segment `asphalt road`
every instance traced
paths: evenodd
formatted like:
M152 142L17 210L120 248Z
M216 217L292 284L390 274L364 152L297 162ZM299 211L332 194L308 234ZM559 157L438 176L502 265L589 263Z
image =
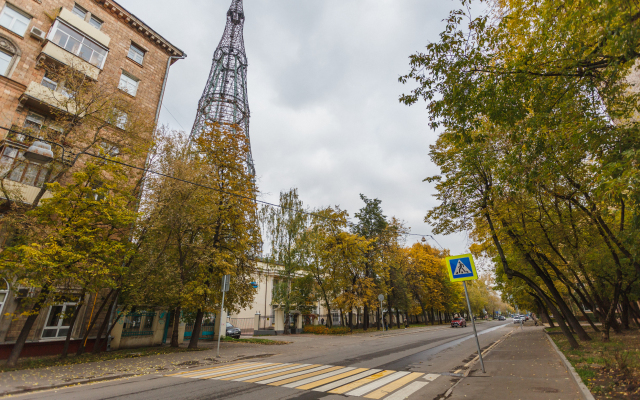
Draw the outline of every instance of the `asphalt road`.
M472 328L436 327L427 329L415 328L384 333L374 331L370 334L334 337L300 335L292 345L278 346L278 354L212 367L187 369L177 375L156 374L14 396L20 399L63 399L67 400L120 399L240 399L255 400L288 399L308 400L317 399L335 399L347 397L379 398L387 400L410 399L437 399L457 381L463 365L473 358L476 348ZM489 322L478 325L481 348L486 348L513 329L514 324L502 322Z

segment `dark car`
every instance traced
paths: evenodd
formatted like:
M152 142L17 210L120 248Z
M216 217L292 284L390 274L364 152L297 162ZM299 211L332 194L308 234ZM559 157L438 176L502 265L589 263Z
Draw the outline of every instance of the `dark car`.
M461 317L455 317L451 322L451 327L466 327L467 325L465 319Z
M235 339L239 339L241 335L241 329L237 328L230 323L226 323L226 335Z
M501 314L498 318L499 322L500 321L506 320L506 317L502 315Z

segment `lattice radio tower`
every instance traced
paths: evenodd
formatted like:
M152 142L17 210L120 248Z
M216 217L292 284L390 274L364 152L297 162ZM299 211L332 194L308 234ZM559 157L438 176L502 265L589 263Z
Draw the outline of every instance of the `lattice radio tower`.
M249 127L250 113L247 92L247 58L245 52L243 36L243 29L245 18L243 10L243 0L233 0L227 14L227 21L223 36L214 54L212 68L203 94L199 102L197 116L190 136L190 140L196 139L209 123L218 123L222 125L237 125L242 128L250 144ZM250 174L255 175L255 171L251 151L249 146L248 164Z

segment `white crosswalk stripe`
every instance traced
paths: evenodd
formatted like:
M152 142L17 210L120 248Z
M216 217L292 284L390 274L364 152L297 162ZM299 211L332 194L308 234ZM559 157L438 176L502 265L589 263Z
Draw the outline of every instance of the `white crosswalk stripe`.
M351 377L348 377L332 383L327 384L317 388L313 389L314 391L325 392L355 381L360 379L374 374L381 371L380 369L372 369L355 375Z
M248 380L270 375L277 373L300 368L305 367L310 365L312 364L294 364L294 365L275 371L264 372L244 377L241 378L233 379L233 381L241 381Z
M283 387L287 387L292 388L304 385L323 379L333 376L341 374L348 371L354 370L355 368L348 367L350 368L344 368L337 370L332 371L327 373L308 378L303 380L294 382L289 384L283 385Z
M277 386L322 392L339 393L349 396L362 396L375 399L390 400L404 400L421 389L441 375L435 374L412 373L407 371L393 371L387 370L312 364L243 362L243 363L221 365L200 370L182 372L168 376L179 378L222 380L234 382L250 381L257 384Z
M402 371L404 372L396 372L392 374L382 378L378 379L371 383L346 393L346 395L351 396L361 396L387 384L409 374L411 372Z

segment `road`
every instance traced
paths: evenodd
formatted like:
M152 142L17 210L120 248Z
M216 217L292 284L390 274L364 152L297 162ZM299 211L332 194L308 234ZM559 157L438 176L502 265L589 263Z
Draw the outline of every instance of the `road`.
M293 345L277 346L277 354L204 368L198 367L167 375L155 374L16 396L20 399L74 400L103 399L245 399L249 400L292 399L306 400L321 399L335 399L347 397L376 398L388 400L413 399L437 399L459 379L463 365L474 357L476 349L472 328L437 327L415 328L397 331L334 337L299 335ZM477 325L483 350L512 330L514 324L496 321Z

